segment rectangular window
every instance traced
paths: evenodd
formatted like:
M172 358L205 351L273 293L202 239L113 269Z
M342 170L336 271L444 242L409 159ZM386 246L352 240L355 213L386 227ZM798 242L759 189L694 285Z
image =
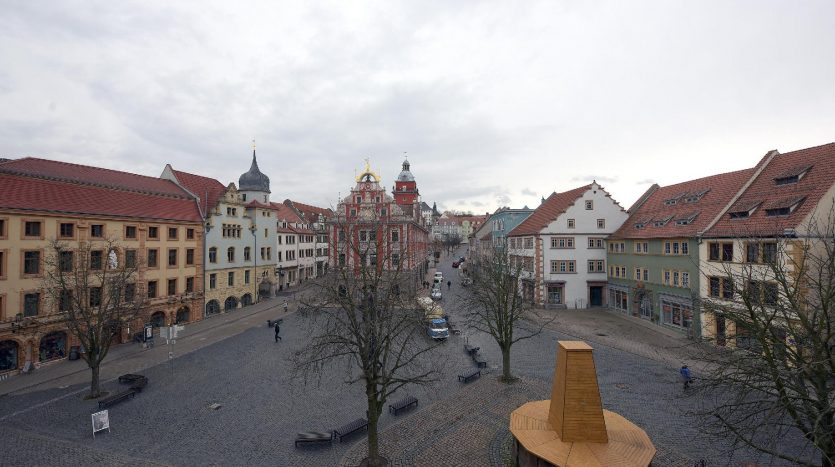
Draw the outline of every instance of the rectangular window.
M40 274L40 251L24 251L24 274L29 275L35 275Z
M679 285L679 271L673 271L672 276L673 281L672 284L673 286L678 287Z
M346 264L346 256L344 253L340 253L338 257L338 262L339 266L345 266Z
M185 291L186 293L190 293L194 292L194 277L190 277L186 278L186 287Z
M89 307L94 308L101 306L102 300L102 291L101 287L90 287L88 295L89 295Z
M669 270L664 270L663 273L663 284L668 285L670 285L671 279L671 275Z
M136 267L137 255L137 251L134 249L125 250L125 267L131 269Z
M640 268L635 268L635 279L636 281L640 281L642 277L642 269Z
M134 283L127 283L124 290L125 294L125 301L130 302L134 300L135 295L136 291L136 287Z
M90 232L90 236L94 238L103 238L104 236L104 225L102 224L92 224L91 227Z
M147 266L151 268L154 268L158 266L158 250L156 249L149 249L147 252Z
M271 260L271 247L267 247L267 252L266 250L267 256L266 260Z
M217 286L216 275L217 274L213 273L209 275L209 288L213 290L214 288L215 290Z
M171 267L176 267L177 265L178 249L174 248L168 250L168 266Z
M671 242L665 242L664 245L664 254L668 254L667 255L671 254Z
M167 295L169 296L176 295L177 291L177 279L168 279L167 286Z
M593 201L591 200L586 200L585 203L585 209L588 210L593 210Z
M70 238L74 237L74 230L75 224L71 223L60 223L59 230L59 237L64 238Z
M766 264L775 264L777 260L777 244L773 242L769 242L765 243L762 243L762 262Z
M151 239L158 239L159 237L159 228L155 226L152 226L148 227L148 238Z
M6 230L6 219L4 219L0 218L0 239L4 239L7 237Z
M596 272L605 272L605 261L603 260L596 260Z
M400 262L399 255L398 253L393 253L391 257L391 263L393 267L395 267L399 266Z
M745 244L746 258L745 262L752 263L759 263L759 247L758 243L754 242L749 242Z
M689 253L689 245L687 241L685 241L681 243L681 254L684 255L688 255Z
M571 228L571 229L575 228L575 219L567 219L567 228Z
M587 272L595 272L595 264L596 264L594 260L588 260L587 263Z
M231 287L232 286L234 286L234 272L228 272L227 275L227 285Z
M643 269L643 281L646 282L648 281L649 273L648 269L644 268L646 269Z
M103 251L99 250L90 251L90 270L101 270L103 267Z
M391 233L391 241L394 242L398 242L399 240L399 231L397 230L392 230Z
M234 247L229 247L227 250L227 261L231 263L235 261L235 251Z
M731 278L722 278L722 298L730 300L734 298L734 291L733 282Z
M59 268L60 272L72 272L74 265L74 253L71 251L61 251L59 258Z
M24 295L24 300L23 313L24 317L37 316L39 312L40 304L40 293L29 293Z
M5 279L6 271L5 261L6 259L6 252L1 250L0 251L0 279ZM2 309L0 309L0 312L2 312Z
M126 239L135 239L137 236L137 230L136 226L125 226L125 235L124 235Z
M186 249L186 265L194 265L194 257L195 249L191 248L187 248L189 249Z
M59 297L58 311L63 312L70 311L72 306L72 291L68 290L62 290Z
M726 262L733 261L733 243L723 243L722 246L722 261Z
M605 227L605 219L597 219L597 228L600 229L604 229Z
M190 240L194 239L195 233L195 229L191 228L188 228L186 231L186 238Z
M680 245L678 242L673 242L672 245L673 249L672 254L677 255L679 255L680 251L679 249Z
M157 281L148 281L147 286L147 298L156 298L157 296Z
M41 221L26 221L24 224L24 235L27 237L41 237L41 229L42 225Z
M635 245L635 253L637 253L639 254L643 252L642 249L642 243L638 242L635 242L634 247Z
M251 271L249 270L245 270L244 273L244 284L250 284Z
M176 240L178 236L178 228L174 227L169 227L168 230L168 239L171 240Z
M768 282L770 283L763 283L763 303L767 305L776 305L778 301L778 288L777 284Z

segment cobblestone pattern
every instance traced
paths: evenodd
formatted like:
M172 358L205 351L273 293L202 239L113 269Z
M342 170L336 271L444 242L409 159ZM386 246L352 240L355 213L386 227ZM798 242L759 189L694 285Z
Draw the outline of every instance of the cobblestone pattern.
M363 387L344 385L346 373L337 367L318 385L306 385L290 379L289 354L304 344L311 331L303 317L293 314L284 318L281 343L273 343L273 333L264 323L275 311L246 315L222 325L196 324L191 330L206 329L186 340L194 350L179 353L171 368L166 353L138 352L113 361L108 378L138 370L150 378L143 393L110 409L112 431L92 440L89 413L96 411L96 402L82 399L89 374L74 383L70 377L50 379L44 368L45 386L10 392L0 399L0 437L9 430L10 446L22 445L20 449L0 449L0 465L68 465L125 464L136 458L170 465L267 465L300 466L356 465L366 454L362 435L332 446L293 448L293 439L298 431L332 429L365 413ZM442 376L436 385L405 389L393 398L411 394L420 400L419 407L396 418L384 412L380 425L383 453L397 465L500 465L510 412L526 401L549 398L556 354L556 341L573 337L550 330L514 345L511 362L513 373L523 378L509 387L496 381L500 351L491 337L470 332L452 338L441 348ZM614 341L591 340L604 407L622 414L646 430L658 449L656 465L690 466L702 457L712 465L736 465L741 459L779 465L749 453L732 459L723 454L727 441L704 437L684 414L693 408L694 401L682 398L677 369L679 364L647 356L650 347L640 346L624 351L633 332L628 322L602 320L585 333L604 333ZM456 379L459 368L473 366L463 349L464 341L480 346L491 368L481 379L465 386ZM453 291L445 295L443 305L456 323L465 322L457 307L458 278L448 264L440 268L453 282ZM105 382L105 390L117 390L119 384L112 380ZM218 411L207 408L214 402L223 404ZM218 317L206 322L222 323Z

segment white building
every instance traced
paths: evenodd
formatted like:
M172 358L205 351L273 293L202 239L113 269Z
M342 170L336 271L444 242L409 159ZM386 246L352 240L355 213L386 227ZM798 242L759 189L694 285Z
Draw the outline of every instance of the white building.
M606 240L609 234L618 229L629 215L597 182L562 193L554 193L529 216L507 235L511 260L522 265L521 292L525 298L539 305L572 308L584 308L603 305L607 282L606 255Z

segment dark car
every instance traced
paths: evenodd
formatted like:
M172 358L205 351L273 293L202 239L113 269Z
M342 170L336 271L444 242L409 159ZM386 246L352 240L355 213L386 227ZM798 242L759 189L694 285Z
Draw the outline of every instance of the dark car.
M452 267L454 268L458 268L459 267L459 263L460 262L456 261L452 263Z
M465 258L464 257L460 257L459 262L460 263L461 263L465 262Z

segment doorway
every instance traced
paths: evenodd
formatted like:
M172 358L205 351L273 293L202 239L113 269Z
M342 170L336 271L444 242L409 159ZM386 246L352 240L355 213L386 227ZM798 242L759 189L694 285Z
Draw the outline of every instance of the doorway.
M599 307L603 306L603 286L590 286L589 291L589 303L591 307Z

